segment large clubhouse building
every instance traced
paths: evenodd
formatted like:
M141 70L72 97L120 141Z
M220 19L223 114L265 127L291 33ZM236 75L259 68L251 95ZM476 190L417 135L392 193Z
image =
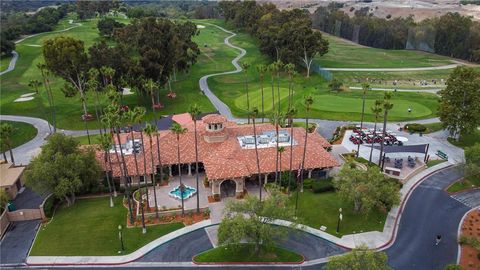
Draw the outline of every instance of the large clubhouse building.
M256 160L253 125L230 122L222 115L210 114L203 117L197 121L198 155L199 171L204 173L211 189L211 195L215 198L222 198L222 182L235 183L235 196L242 197L248 184L258 185L258 170ZM143 181L144 170L146 166L148 181L153 173L158 174L160 161L166 173L172 177L178 174L177 135L167 130L158 132L159 152L157 146L157 139L155 135L151 139L143 133L143 148L140 133L134 131L134 139L130 133L120 133L120 141L125 160L126 172L134 182ZM327 177L331 168L338 166L337 160L326 150L332 146L316 132L308 133L307 148L304 169L305 177ZM275 127L271 124L256 124L257 144L261 176L265 183L274 178L276 169L276 156L277 148ZM279 128L279 146L284 148L279 164L280 170L285 172L290 170L291 145L293 145L293 157L292 168L296 177L301 164L306 133L304 128L293 128L293 134L291 128ZM180 114L172 118L188 131L179 136L180 158L182 174L190 175L195 173L195 134L194 123L188 114ZM105 170L112 171L113 178L121 178L123 166L117 161L120 156L120 148L115 137L116 151L113 147L109 154L112 164L112 169L105 160L104 151L98 150L97 157ZM137 166L134 156L136 154Z

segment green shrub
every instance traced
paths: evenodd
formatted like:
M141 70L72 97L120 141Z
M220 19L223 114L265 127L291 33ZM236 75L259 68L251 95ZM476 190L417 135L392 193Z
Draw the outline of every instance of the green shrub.
M312 179L305 179L303 184L303 188L306 189L312 189L312 185L313 181Z
M413 132L425 132L427 129L427 127L422 124L414 123L410 123L412 124L407 124L403 127L406 129Z
M322 180L314 181L312 184L312 189L314 193L318 193L334 191L334 187L332 183L332 179L324 179L326 180Z
M48 197L43 206L44 211L45 215L47 218L51 218L53 215L53 214L55 207L59 200L53 195L49 197Z

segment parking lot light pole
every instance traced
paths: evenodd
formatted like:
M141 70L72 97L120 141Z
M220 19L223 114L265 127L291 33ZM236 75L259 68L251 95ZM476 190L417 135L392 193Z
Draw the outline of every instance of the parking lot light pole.
M336 232L338 235L340 226L340 222L343 218L342 213L342 208L339 208L339 213Z

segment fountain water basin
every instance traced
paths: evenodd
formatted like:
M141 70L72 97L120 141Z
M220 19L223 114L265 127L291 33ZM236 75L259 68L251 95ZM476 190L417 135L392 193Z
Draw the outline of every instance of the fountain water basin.
M183 195L183 199L187 199L191 197L197 193L197 190L194 188L190 186L186 185L184 185ZM181 200L181 194L180 185L177 186L169 192L169 195L174 198L177 199Z

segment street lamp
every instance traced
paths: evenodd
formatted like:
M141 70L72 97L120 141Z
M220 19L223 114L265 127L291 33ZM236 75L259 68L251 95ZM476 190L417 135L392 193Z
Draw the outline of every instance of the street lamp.
M340 226L340 222L343 218L342 213L342 208L339 208L339 213L336 232L338 235Z
M119 234L119 238L121 245L121 250L117 253L121 253L125 250L123 241L122 230L122 226L120 225L118 225Z

